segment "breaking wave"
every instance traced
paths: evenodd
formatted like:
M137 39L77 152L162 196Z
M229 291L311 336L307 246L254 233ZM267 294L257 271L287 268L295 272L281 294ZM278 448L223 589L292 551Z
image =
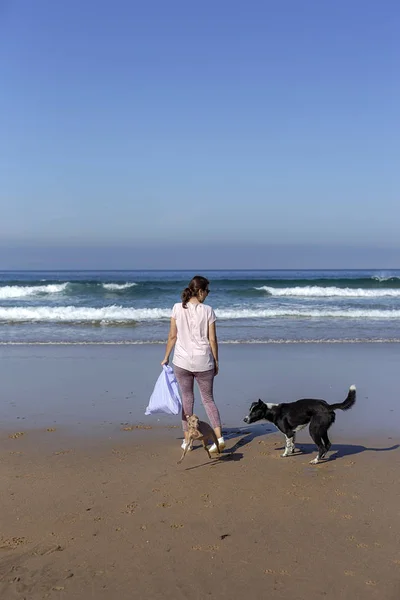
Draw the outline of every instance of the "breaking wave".
M272 296L283 297L322 297L327 298L332 297L355 298L400 297L400 289L391 289L387 288L378 289L346 288L313 286L278 288L266 286L254 288L259 291L263 291Z
M133 287L137 285L136 283L128 283L128 282L123 284L111 283L103 283L102 286L104 289L112 291L118 291L128 289Z
M164 320L169 319L171 315L171 310L163 308L136 308L113 305L98 308L73 306L0 307L0 322L12 322L73 323L124 324L132 324L138 322ZM376 309L337 308L333 309L321 308L293 308L243 309L219 309L215 311L218 318L222 320L286 318L331 319L366 319L374 320L400 319L400 309L390 309L386 310Z
M21 298L38 295L53 294L57 294L65 291L69 284L67 281L66 283L56 284L41 285L27 286L21 286L9 285L0 287L0 299L4 300L16 298Z

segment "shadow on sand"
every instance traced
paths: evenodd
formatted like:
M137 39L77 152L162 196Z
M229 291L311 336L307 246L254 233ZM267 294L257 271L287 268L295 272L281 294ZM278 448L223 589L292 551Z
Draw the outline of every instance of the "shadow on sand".
M229 451L233 453L239 448L248 444L255 438L271 433L279 433L276 429L263 425L256 425L256 426L245 428L241 428L223 429L227 439L233 439L238 436L241 436ZM400 448L400 444L396 444L386 447L370 447L361 445L345 444L337 444L333 443L330 451L327 460L331 461L365 452L387 452L396 450ZM293 457L304 455L317 453L317 448L315 444L311 443L296 443L296 451ZM284 450L284 443L281 447L275 449L278 451Z
M223 451L218 460L208 461L198 465L185 469L190 470L205 466L216 466L227 461L240 461L243 457L243 453L238 450L251 443L255 438L273 433L278 433L276 429L267 424L261 424L250 427L236 428L224 428L223 433L225 441L238 439L233 446ZM388 447L370 447L361 445L343 444L337 444L333 443L330 451L326 459L320 462L328 462L355 455L365 452L387 452L394 451L400 448L400 444L395 444ZM316 455L317 451L316 445L312 443L296 443L296 453L286 458L293 458L304 455ZM277 452L284 450L284 445L275 448ZM202 450L201 446L196 446L193 450Z
M375 448L361 445L343 444L337 444L333 443L330 452L329 452L326 460L330 462L339 459L359 454L365 452L388 452L396 450L400 448L400 444L396 444L388 447ZM293 456L301 455L314 454L318 453L315 444L305 444L298 444L298 448L301 452L296 452Z

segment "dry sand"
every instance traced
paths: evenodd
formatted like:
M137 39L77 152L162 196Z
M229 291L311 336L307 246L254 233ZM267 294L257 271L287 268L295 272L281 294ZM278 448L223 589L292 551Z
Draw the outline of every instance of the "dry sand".
M226 598L260 597L296 600L315 599L398 599L400 595L400 478L399 445L392 439L352 445L335 443L331 461L314 467L307 463L316 453L305 435L304 454L281 459L282 440L280 434L230 433L224 457L210 461L199 446L178 466L180 429L128 429L100 438L73 438L60 431L3 432L0 438L2 495L0 550L0 599L5 600L73 599L120 600L142 598L179 599L207 597Z

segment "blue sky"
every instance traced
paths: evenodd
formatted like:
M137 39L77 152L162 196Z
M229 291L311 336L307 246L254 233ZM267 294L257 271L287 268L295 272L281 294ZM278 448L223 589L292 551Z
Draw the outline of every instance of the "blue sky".
M172 268L191 268L194 252L203 253L206 268L212 267L210 260L227 267L254 266L263 254L273 257L271 267L358 266L399 266L400 260L399 226L400 220L400 78L400 6L396 1L346 0L327 2L319 0L205 0L196 3L185 0L105 1L4 0L0 6L0 69L2 88L0 95L0 194L2 218L0 222L0 268L37 267L79 266L83 252L89 253L92 267L100 268L113 257L111 267L166 267L168 251L173 258Z

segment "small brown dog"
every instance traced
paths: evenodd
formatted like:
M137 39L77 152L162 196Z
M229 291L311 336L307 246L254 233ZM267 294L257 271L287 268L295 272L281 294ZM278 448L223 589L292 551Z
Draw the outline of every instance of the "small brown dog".
M195 414L190 416L186 416L188 427L188 437L186 446L180 459L177 464L181 463L185 456L187 451L192 448L193 440L200 440L210 459L212 458L208 449L206 443L212 441L216 445L218 453L220 455L220 450L217 437L211 426L207 423L200 420Z

